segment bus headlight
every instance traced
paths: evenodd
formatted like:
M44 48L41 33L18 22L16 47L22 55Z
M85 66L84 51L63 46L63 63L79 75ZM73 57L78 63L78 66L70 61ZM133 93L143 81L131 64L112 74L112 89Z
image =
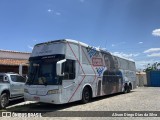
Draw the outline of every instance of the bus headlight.
M49 95L51 94L55 94L59 93L59 89L53 89L55 90L50 90L46 93Z
M28 89L25 88L24 91L25 93L29 93Z

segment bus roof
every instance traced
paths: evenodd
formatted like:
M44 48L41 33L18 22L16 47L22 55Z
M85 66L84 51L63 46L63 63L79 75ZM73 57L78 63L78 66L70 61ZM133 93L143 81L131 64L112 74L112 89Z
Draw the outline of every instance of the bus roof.
M55 40L41 43L34 45L36 46L44 44L52 43L59 42L68 42L78 44L85 47L88 47L89 45L85 43L75 40L69 39L58 39L60 40ZM93 48L96 48L97 51L100 51L100 48L95 47ZM90 45L90 47L91 47L91 46Z
M61 39L57 40L52 40L50 41L37 44L35 46L46 44L60 42L68 42L73 43L86 47L92 47L94 46L91 46L87 44L76 40L70 39ZM126 60L133 62L135 62L133 60L126 58L121 57L113 54L109 52L106 50L96 47L94 47L94 48L98 51L102 51L106 53L109 53L113 56Z

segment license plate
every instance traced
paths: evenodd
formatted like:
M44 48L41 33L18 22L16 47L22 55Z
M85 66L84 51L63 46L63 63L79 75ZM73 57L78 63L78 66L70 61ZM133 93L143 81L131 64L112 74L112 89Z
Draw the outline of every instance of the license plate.
M34 100L39 101L40 101L40 97L35 96L34 99Z

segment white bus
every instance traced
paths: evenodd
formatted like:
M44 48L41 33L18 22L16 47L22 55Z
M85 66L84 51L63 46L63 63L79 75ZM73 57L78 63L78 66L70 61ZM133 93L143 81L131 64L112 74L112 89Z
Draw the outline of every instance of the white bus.
M26 101L36 101L55 104L60 104L72 102L80 100L84 103L90 102L91 98L100 96L107 95L120 92L128 92L136 87L136 73L135 62L131 61L111 55L109 52L102 50L98 48L92 47L84 43L73 40L67 39L62 39L64 40L59 40L42 43L35 45L31 55L29 59L29 64L30 64L29 68L28 79L26 83L24 91L25 91L24 97Z

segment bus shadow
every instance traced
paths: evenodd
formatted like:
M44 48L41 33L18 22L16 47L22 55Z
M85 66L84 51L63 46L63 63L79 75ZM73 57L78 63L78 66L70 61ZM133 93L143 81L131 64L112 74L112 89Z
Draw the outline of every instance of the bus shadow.
M24 98L21 99L10 101L8 107L14 105L24 102Z
M122 93L116 93L108 95L100 96L92 99L90 102L94 102L99 101L105 99L116 97L120 95L130 94L131 93L136 92L134 91L130 91L130 93L124 93L126 94Z
M57 105L53 104L44 103L36 102L38 103L23 104L25 105L16 106L6 109L6 111L10 111L15 112L15 111L20 112L41 112L43 116L44 115L47 113L52 112L53 112L69 108L75 106L77 106L84 105L79 102L81 101L77 101L75 102L69 103ZM103 96L98 97L94 98L90 101L90 103L98 101L105 99L111 98L114 97L121 95L123 95L123 93L118 93L114 94ZM14 103L15 102L11 103L11 105L16 104L16 102ZM129 94L131 93L134 92L136 91L131 91L130 93L126 93ZM18 100L17 102L19 102Z
M24 98L19 99L10 101L7 107L16 106L16 104L19 104L24 102ZM6 111L7 109L8 108L4 109L0 109L2 111Z

